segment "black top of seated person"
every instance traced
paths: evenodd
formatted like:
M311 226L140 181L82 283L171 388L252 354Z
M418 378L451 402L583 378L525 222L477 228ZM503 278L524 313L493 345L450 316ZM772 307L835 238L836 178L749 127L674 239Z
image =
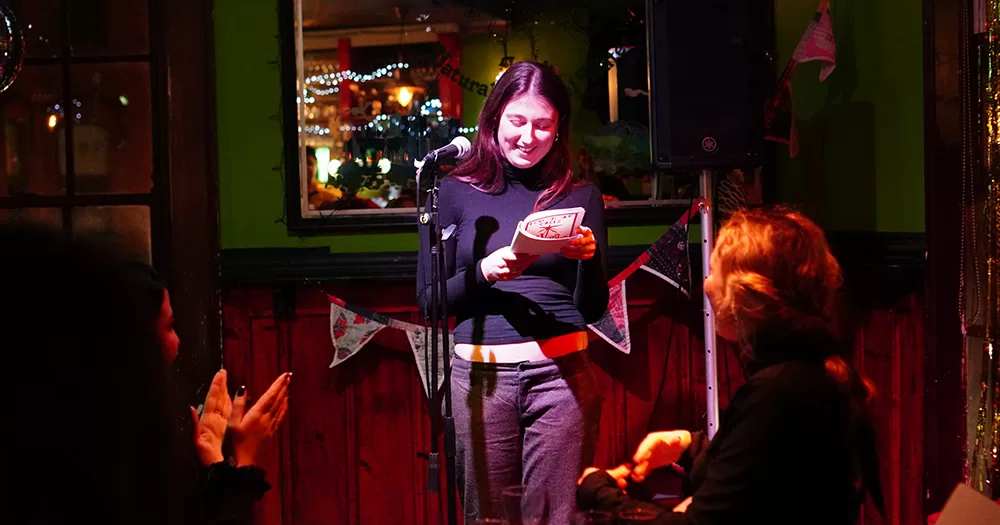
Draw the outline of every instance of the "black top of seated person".
M699 433L693 433L691 446L678 463L687 470L686 495L694 498L684 514L630 499L603 470L588 476L577 490L580 508L618 509L627 506L642 506L663 512L654 523L662 525L716 525L741 523L846 525L856 522L867 491L878 509L883 509L873 424L864 404L862 380L852 371L848 384L840 384L827 373L824 362L836 346L830 338L802 335L793 335L757 343L749 380L734 394L711 443Z

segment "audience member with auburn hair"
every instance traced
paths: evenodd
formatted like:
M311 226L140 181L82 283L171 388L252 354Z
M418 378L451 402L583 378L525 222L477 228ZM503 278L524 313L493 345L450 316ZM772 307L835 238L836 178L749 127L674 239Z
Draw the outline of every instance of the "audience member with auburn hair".
M745 523L842 525L856 522L866 491L880 509L882 505L873 427L867 405L872 392L871 383L857 374L839 354L837 308L841 271L819 227L799 213L785 209L737 211L721 230L710 260L711 273L704 286L715 312L718 336L740 343L751 359L751 378L733 395L716 436L710 443L700 433L681 430L651 433L639 445L631 463L608 471L588 468L579 482L578 501L584 508L619 509L634 505L662 512L654 523L707 525ZM672 510L632 500L624 489L632 482L642 482L652 470L676 464L686 471L690 497Z

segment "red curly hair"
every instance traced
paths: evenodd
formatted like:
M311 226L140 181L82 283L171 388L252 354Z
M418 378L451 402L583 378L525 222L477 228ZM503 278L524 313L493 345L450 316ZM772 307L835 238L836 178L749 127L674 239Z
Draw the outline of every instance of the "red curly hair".
M807 333L833 335L839 332L838 305L839 291L843 281L840 265L831 252L823 231L814 223L799 212L781 207L766 209L742 210L734 213L720 231L710 261L711 273L704 283L704 289L712 304L716 317L717 332L721 337L732 340L748 340L760 332L782 333L790 329ZM826 368L829 375L843 385L850 381L850 367L839 355L826 358ZM869 400L874 393L873 383L866 378L861 378Z

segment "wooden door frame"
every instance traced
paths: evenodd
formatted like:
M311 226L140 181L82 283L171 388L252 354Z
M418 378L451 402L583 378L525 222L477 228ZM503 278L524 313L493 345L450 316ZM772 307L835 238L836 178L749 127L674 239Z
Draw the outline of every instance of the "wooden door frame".
M925 516L940 510L955 485L964 481L966 465L967 425L964 345L959 316L959 279L961 248L961 188L955 175L962 173L961 145L956 143L953 133L940 130L937 113L955 110L939 93L953 90L958 79L937 74L939 56L962 58L962 40L970 38L970 0L923 0L924 37L924 123L925 213L927 253L925 281L924 444L924 467L923 487ZM959 70L969 70L972 63L958 65ZM958 92L963 101L974 94ZM964 19L969 27L962 27Z
M185 372L188 394L196 392L221 365L221 308L219 288L219 234L217 149L212 2L200 0L149 0L151 39L151 75L157 173L154 191L158 210L153 227L159 250L154 253L154 264L163 274L168 283L178 332L182 339L181 350L188 368Z

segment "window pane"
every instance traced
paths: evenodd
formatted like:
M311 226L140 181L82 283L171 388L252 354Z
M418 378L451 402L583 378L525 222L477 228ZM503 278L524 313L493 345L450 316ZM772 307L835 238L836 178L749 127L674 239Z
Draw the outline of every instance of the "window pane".
M25 42L25 57L54 57L59 55L61 47L60 8L60 0L14 0L12 7L22 31Z
M77 119L74 129L74 152L77 193L148 193L152 187L152 131L149 68L148 63L76 64L72 70L72 87L75 98L72 102L72 116Z
M62 229L62 210L59 208L19 208L17 209L0 209L0 223L5 224L37 224Z
M74 208L72 214L72 225L74 237L83 237L103 243L109 243L122 250L128 255L150 261L150 214L148 206L109 206L105 207L88 207Z
M2 133L3 163L0 167L0 176L3 180L0 190L0 196L27 194L51 195L63 193L65 186L60 170L59 132L64 124L60 114L65 109L60 106L62 77L60 66L25 66L17 79L5 93L0 94L0 113L3 119Z
M77 56L141 55L149 53L149 24L147 6L147 0L68 0L70 27L70 41L73 54Z

